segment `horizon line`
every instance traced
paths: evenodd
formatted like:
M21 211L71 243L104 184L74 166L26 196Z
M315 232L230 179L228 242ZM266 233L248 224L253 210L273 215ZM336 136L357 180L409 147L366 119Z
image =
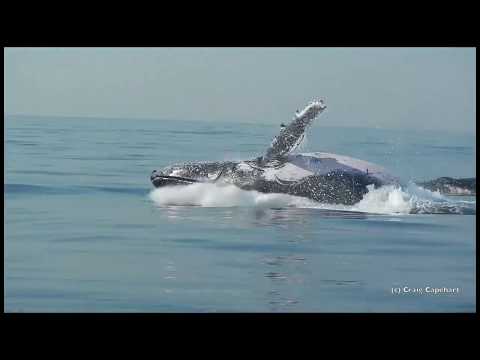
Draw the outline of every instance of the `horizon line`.
M267 126L276 124L274 122L269 123L254 121L231 121L225 122L221 120L194 119L166 118L140 117L140 118L105 116L101 116L91 115L87 116L83 115L41 115L25 114L21 113L17 114L10 114L4 113L4 117L26 117L49 118L73 118L88 119L95 120L93 119L108 120L129 120L136 121L134 120L159 121L204 122L227 124L225 123L252 125L262 125ZM471 130L441 129L436 128L434 129L421 128L403 127L390 127L351 125L336 125L322 124L323 127L338 128L352 128L373 129L396 130L406 130L427 131L450 132L458 134L471 134ZM318 122L315 126L319 126Z

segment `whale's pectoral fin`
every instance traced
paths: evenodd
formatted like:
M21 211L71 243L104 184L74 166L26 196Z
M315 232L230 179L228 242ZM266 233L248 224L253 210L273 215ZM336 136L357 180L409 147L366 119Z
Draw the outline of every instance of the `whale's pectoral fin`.
M280 133L273 140L270 146L261 160L262 165L266 165L272 161L284 161L287 155L300 145L304 138L306 129L313 121L326 107L321 99L318 101L314 101L307 105L301 112L297 112L292 122L286 127L282 126Z
M224 172L226 167L227 166L223 166L221 169L221 170L218 175L217 175L215 179L212 180L213 183L216 183L220 178Z

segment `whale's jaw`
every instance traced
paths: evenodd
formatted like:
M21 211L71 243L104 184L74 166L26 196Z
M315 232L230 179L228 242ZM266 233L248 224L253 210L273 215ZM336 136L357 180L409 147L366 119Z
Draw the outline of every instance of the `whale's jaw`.
M158 175L150 178L153 185L157 188L166 186L170 186L189 185L198 182L198 180L179 177Z
M151 173L150 180L155 187L186 185L197 183L209 183L216 182L224 172L226 168L232 168L237 162L226 162L205 162L178 164L166 167L160 170L155 170Z

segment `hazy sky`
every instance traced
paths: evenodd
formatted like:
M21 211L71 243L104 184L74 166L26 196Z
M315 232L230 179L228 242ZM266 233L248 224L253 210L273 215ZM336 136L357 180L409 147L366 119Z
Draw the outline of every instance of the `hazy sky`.
M56 115L105 117L200 120L277 123L289 121L295 112L313 98L322 97L326 99L327 111L322 115L321 123L326 125L382 127L429 128L475 132L476 123L476 48L5 48L4 53L4 102L6 114Z

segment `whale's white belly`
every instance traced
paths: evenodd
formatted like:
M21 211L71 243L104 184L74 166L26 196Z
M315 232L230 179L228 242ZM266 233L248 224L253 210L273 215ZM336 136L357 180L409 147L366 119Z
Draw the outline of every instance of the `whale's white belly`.
M380 166L366 161L342 155L321 152L312 153L294 154L288 156L288 161L276 168L266 168L263 175L265 179L270 180L277 178L281 180L295 181L311 175L324 175L333 171L343 171L353 173L360 173L367 174L378 179L383 183L399 183L399 179L391 175L387 170Z

